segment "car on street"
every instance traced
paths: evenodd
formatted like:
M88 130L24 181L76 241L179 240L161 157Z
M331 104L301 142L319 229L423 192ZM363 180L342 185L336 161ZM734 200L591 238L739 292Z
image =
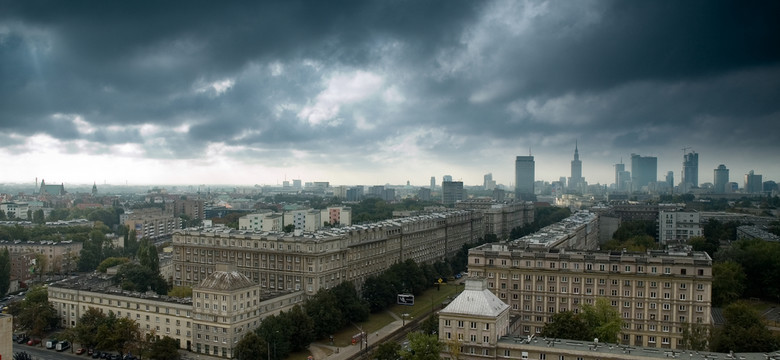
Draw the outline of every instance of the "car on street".
M84 348L80 348L75 351L75 352L78 356L79 355L86 353L87 350Z
M93 359L97 359L101 357L101 352L99 351L94 351L91 356Z
M39 339L30 339L27 343L27 345L33 346L41 343L41 340Z

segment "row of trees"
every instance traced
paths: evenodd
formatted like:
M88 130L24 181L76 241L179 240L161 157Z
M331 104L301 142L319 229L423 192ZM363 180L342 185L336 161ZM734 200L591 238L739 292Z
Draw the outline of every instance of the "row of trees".
M629 251L646 252L644 251L661 248L655 240L655 235L657 228L657 221L633 220L635 221L626 221L622 222L614 234L612 239L600 247L605 250L620 250L625 249Z
M367 278L362 287L362 297L367 303L371 312L377 312L382 310L395 303L397 294L404 293L408 293L418 295L428 288L432 286L438 278L446 279L453 274L448 262L439 262L432 264L425 264L419 265L410 258L404 262L395 264L380 275Z
M360 299L352 283L344 282L330 289L322 289L314 296L306 301L304 307L296 305L289 311L270 316L264 319L258 328L244 336L236 346L236 358L241 359L253 359L269 357L274 360L285 359L289 353L304 350L314 339L323 339L349 324L364 321L368 318L369 312L367 304Z

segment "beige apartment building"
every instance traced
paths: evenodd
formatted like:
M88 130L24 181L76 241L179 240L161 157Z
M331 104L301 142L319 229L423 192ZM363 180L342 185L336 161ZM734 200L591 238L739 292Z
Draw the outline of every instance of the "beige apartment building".
M437 261L453 255L465 244L475 242L484 235L481 213L461 210L384 221L370 224L336 228L311 232L298 232L290 234L274 232L254 232L218 229L182 230L175 233L173 239L174 285L193 285L200 282L220 262L235 263L238 271L256 283L265 291L291 291L304 290L307 295L314 295L319 289L332 287L344 281L353 281L358 288L367 277L380 274L393 264L410 259L420 263Z
M519 332L522 336L539 334L554 313L568 311L580 312L584 304L593 304L598 297L606 297L622 316L624 324L620 337L622 344L626 345L676 349L682 347L683 328L690 324L711 324L712 260L706 252L676 251L650 251L646 253L611 252L558 249L519 241L500 245L488 244L470 250L468 263L469 277L483 277L487 279L487 287L510 306L511 314L520 318Z
M157 208L148 208L146 209L139 209L120 215L120 220L123 225L128 226L130 230L135 230L137 238L147 237L153 239L169 236L176 230L181 229L181 218L174 216L172 210L164 210Z
M60 316L62 327L74 327L89 308L96 308L106 315L110 312L136 321L143 332L161 337L168 336L176 340L181 348L223 357L232 357L232 349L246 331L255 329L265 317L288 310L305 299L303 292L273 293L261 292L249 281L237 274L221 267L193 289L193 298L176 298L147 293L127 292L112 286L110 280L93 277L82 277L48 286L49 301ZM243 305L246 300L250 292L252 300L251 304ZM214 279L231 281L223 283Z
M46 258L46 272L53 272L58 273L67 272L75 269L76 261L83 246L82 242L75 242L71 240L54 242L55 241L22 241L18 240L12 241L5 241L0 241L0 249L7 247L12 258L21 257L29 257L30 253L42 255ZM25 272L32 264L28 261L25 269L15 270ZM12 262L15 264L24 265L22 262Z
M475 199L467 199L454 204L457 209L474 210L482 212L484 217L483 222L486 234L495 234L500 239L507 239L514 228L521 227L534 222L534 206L532 202L519 202L521 201L503 203L494 201L490 198L479 198Z

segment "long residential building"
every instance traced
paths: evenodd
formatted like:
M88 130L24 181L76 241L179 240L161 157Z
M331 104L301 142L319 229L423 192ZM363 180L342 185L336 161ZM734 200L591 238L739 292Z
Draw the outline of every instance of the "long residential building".
M259 285L261 290L304 290L308 296L323 288L330 288L344 281L351 281L359 288L367 277L380 274L394 264L411 259L418 263L432 262L453 256L464 244L475 242L484 236L483 216L478 212L457 210L383 221L370 224L335 228L313 232L296 232L292 233L243 231L219 229L180 230L173 235L174 284L191 286L201 281L220 262L236 263L237 270Z
M529 244L523 240L502 244L486 244L470 250L468 262L469 277L487 278L487 288L510 306L510 315L519 317L521 323L519 333L524 336L538 334L555 313L566 311L580 312L584 304L593 304L598 297L607 298L623 318L624 324L621 333L621 344L672 349L683 348L683 329L689 324L711 324L712 260L706 252L650 251L646 253L612 252L562 249Z
M262 291L248 279L225 264L219 264L219 268L206 276L201 283L194 285L192 298L181 298L161 296L155 294L124 291L112 285L111 280L88 276L48 285L48 298L61 320L61 327L74 327L89 308L94 308L105 314L112 313L135 321L142 332L160 337L168 336L176 340L181 348L217 356L234 358L233 348L245 333L257 327L265 317L289 310L296 304L302 304L305 298L304 292L274 292Z
M534 221L534 207L533 202L527 201L519 201L502 203L494 201L490 198L480 198L476 199L468 199L456 203L455 207L459 209L474 210L479 211L483 213L483 220L486 234L494 234L500 239L507 239L514 228L521 227L529 224Z

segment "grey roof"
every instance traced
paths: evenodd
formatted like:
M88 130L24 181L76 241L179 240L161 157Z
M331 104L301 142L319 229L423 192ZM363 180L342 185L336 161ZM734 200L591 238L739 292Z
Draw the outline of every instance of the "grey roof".
M237 271L214 271L200 282L198 286L200 288L205 288L214 290L229 291L240 289L253 286L255 283L244 275Z
M487 289L471 288L467 285L466 289L447 306L440 312L443 313L490 317L496 317L509 308L509 305L502 301Z

